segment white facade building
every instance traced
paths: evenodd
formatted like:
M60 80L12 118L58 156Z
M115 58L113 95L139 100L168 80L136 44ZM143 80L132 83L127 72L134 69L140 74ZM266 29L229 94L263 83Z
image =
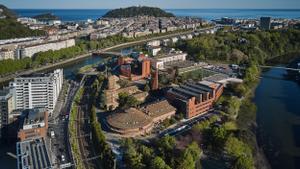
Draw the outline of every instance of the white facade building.
M148 51L149 51L149 54L150 52L152 56L156 56L161 50L161 47L150 47Z
M14 59L14 51L10 50L3 50L1 51L0 49L0 60L13 59Z
M158 40L153 40L155 41L151 41L147 43L147 46L150 46L155 47L160 46L161 42Z
M15 102L15 108L20 110L36 108L45 108L49 111L50 115L54 109L62 87L63 81L63 69L56 69L53 73L45 74L35 74L28 76L24 76L13 79L15 80L9 84L13 89L13 94Z
M42 44L31 46L29 46L17 49L16 59L17 58L31 57L35 54L39 52L44 52L50 50L59 50L61 49L70 47L75 46L75 39L68 39L68 40L53 42Z
M186 59L187 53L178 52L176 53L172 53L165 56L159 57L160 58L155 58L151 59L151 65L154 65L154 67L161 70L164 69L164 64L166 63L180 61L185 61Z

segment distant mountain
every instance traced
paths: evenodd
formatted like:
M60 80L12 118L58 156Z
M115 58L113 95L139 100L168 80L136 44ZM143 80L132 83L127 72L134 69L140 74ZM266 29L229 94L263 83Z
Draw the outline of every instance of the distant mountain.
M6 18L14 18L15 20L16 16L16 13L9 9L5 6L1 4L0 5L0 16L4 16Z
M146 16L163 17L174 17L174 14L170 13L167 12L159 8L142 6L141 7L137 7L133 6L135 7L121 8L112 10L106 13L103 17L110 18L122 18L140 16Z
M38 20L45 21L54 20L58 20L60 19L56 16L50 13L44 13L46 14L42 14L32 17Z
M45 35L45 33L44 31L36 30L32 30L27 27L16 21L17 16L15 13L3 5L0 4L0 40L4 39L19 38L27 37L32 36L38 36Z

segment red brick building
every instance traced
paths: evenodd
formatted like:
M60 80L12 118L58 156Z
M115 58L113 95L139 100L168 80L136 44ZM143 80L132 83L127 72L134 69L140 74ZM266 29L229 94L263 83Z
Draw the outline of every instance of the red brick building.
M151 90L155 90L159 89L158 74L158 70L156 70L152 73L151 86Z
M186 114L186 118L190 118L208 111L208 110L212 108L214 102L220 97L222 93L224 88L222 84L205 81L200 81L202 82L194 83L187 83L178 87L175 87L169 90L166 95L167 99L172 102L175 107L180 111L185 113Z
M128 80L134 80L132 81L139 80L145 78L150 77L151 73L151 61L145 57L140 58L136 60L135 60L132 58L119 57L118 60L118 64L120 67L120 76L126 78L130 79Z

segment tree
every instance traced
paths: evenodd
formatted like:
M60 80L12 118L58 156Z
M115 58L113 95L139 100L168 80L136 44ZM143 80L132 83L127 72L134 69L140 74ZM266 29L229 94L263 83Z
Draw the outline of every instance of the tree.
M164 161L172 167L174 167L171 165L173 165L175 161L174 157L176 141L174 137L170 136L165 136L160 139L156 140L155 144L156 152L157 150L157 155L161 157Z
M223 146L226 141L226 139L228 135L228 134L224 126L219 126L221 127L215 126L210 129L211 130L206 131L206 137L208 142L214 150L220 150Z
M237 158L235 157L245 156L243 155L248 156L251 154L251 150L250 147L245 144L241 141L239 140L235 137L229 137L225 144L225 152L231 156Z
M253 159L252 157L240 156L236 161L233 166L233 169L255 169Z
M143 168L144 164L142 162L142 155L136 151L134 147L133 146L129 146L125 151L123 157L123 159L127 167L131 169L139 169Z
M199 160L201 153L201 151L197 143L196 142L192 142L187 148L186 151L188 151L192 156L194 161L195 161Z
M119 93L119 97L118 101L119 103L119 108L120 106L123 110L124 109L131 107L134 107L138 105L139 103L139 102L134 96L130 95L127 94L129 93Z
M171 169L171 167L169 167L161 157L156 157L151 161L150 168L151 169Z
M230 117L230 118L234 119L238 116L239 108L240 110L241 101L236 97L230 97L226 102L225 100L226 112Z
M144 86L144 90L145 92L149 92L150 90L149 84L147 84Z
M252 151L250 147L246 144L235 137L229 137L228 140L227 140L224 148L226 153L235 161L233 168L236 169L252 169L254 168L254 164L253 160Z

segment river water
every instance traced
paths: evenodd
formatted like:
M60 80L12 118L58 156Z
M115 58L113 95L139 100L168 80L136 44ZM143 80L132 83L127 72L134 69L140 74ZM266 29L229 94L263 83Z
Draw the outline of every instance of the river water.
M259 141L263 146L271 164L274 169L300 169L300 85L293 81L285 79L286 71L278 69L271 69L262 74L262 78L260 83L256 90L254 102L257 106L257 122L259 126Z

